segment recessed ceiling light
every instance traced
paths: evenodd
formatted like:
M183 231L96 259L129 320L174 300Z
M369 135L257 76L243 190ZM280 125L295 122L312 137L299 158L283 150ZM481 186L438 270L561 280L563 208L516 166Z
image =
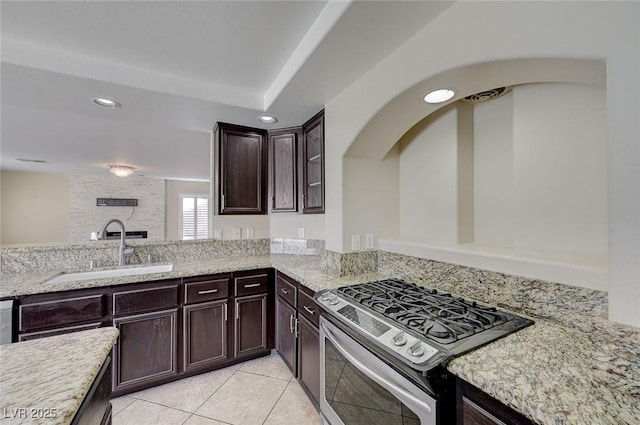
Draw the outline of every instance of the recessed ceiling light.
M266 124L273 124L277 122L278 121L276 117L264 115L259 117L259 121Z
M92 98L93 102L100 106L111 108L118 108L122 106L120 103L114 100L109 99L105 98Z
M452 89L445 88L443 89L439 89L431 91L424 96L424 101L432 104L441 103L451 99L455 96L456 92Z

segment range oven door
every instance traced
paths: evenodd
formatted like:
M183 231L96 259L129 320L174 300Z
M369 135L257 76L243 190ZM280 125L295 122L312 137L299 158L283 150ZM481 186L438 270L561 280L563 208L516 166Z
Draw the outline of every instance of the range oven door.
M322 316L320 327L321 373L321 395L320 406L323 423L333 425L436 425L436 401L365 348Z

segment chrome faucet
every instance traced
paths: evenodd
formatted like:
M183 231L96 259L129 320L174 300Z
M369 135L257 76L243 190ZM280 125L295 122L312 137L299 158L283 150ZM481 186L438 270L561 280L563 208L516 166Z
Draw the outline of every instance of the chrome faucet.
M107 228L110 224L115 223L119 225L121 230L120 235L119 260L119 266L126 265L126 255L131 253L134 250L130 249L127 249L125 241L125 227L121 220L115 219L111 219L104 225L101 231L97 234L97 239L101 240L106 239L106 234Z

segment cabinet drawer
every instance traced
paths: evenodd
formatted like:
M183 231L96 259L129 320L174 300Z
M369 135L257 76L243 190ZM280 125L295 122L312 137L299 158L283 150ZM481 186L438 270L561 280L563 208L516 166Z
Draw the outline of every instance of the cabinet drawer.
M184 286L184 290L185 304L190 304L215 300L220 299L227 298L228 294L229 280L227 277L222 279L215 279L197 282L185 283Z
M119 316L142 312L171 308L178 306L178 283L174 285L168 286L157 286L146 288L142 288L125 291L117 292L113 294L113 316Z
M19 308L19 331L21 332L58 326L86 322L94 322L101 321L103 314L103 298L102 294L97 294L88 296L72 298L63 300L57 300L20 305Z
M103 324L100 322L96 322L94 323L84 324L49 330L21 334L17 337L19 342L32 340L39 339L51 336L59 335L86 330L99 328Z
M267 273L260 273L258 274L234 278L235 292L236 297L258 294L268 292L268 285L269 279Z
M318 307L315 303L312 296L300 290L298 293L298 312L304 316L311 321L317 328L319 325L319 312Z
M296 309L297 303L296 305L297 293L297 288L295 284L287 280L287 279L283 274L278 273L276 279L276 294Z

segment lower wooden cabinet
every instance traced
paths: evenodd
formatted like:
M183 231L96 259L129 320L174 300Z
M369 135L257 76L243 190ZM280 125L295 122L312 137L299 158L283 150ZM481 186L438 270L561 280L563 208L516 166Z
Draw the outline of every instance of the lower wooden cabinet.
M114 347L114 361L113 386L114 392L146 383L153 383L178 374L177 347L177 328L178 308L170 310L148 313L113 319L113 325L119 329L120 333L119 339Z
M243 357L269 351L267 340L267 328L268 324L267 315L267 294L237 298L235 302L236 321L235 325L234 344L235 349L234 353L235 357Z
M313 292L279 271L276 276L276 349L317 408L320 398L320 356L318 318L319 313L313 301Z
M76 414L71 422L71 425L110 425L112 416L112 407L110 403L111 393L111 376L112 366L111 357L107 357L100 369L97 376L89 389Z
M461 379L457 379L456 385L457 401L457 425L535 425L530 420L472 385Z
M319 367L320 363L319 328L303 316L299 316L298 356L298 378L300 383L312 397L317 404L320 399L320 376Z
M284 301L278 296L275 303L276 319L276 349L282 359L296 377L297 365L297 340L295 330L296 310Z
M183 371L189 371L204 368L229 360L227 342L228 335L227 330L227 312L228 304L226 299L221 301L216 301L183 306Z

